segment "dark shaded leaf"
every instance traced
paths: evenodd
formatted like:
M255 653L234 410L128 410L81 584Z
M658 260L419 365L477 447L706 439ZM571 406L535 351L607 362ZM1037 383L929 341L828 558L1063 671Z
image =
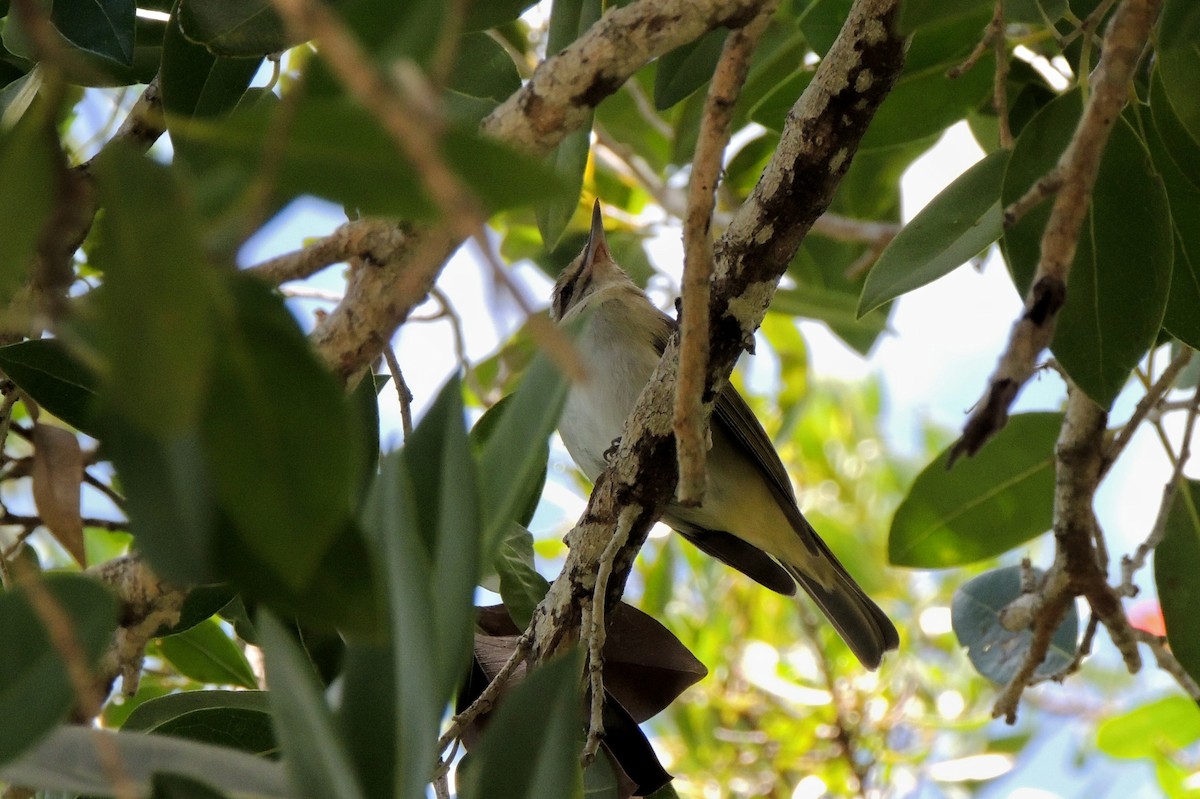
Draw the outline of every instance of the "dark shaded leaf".
M122 728L128 731L139 731L150 732L173 720L195 712L210 710L241 710L263 713L269 712L268 691L198 690L174 693L142 703L130 714Z
M469 33L460 39L457 59L447 85L449 89L469 96L501 102L521 87L521 78L512 57L506 49L486 33Z
M1174 256L1170 289L1162 326L1174 336L1192 347L1200 347L1200 188L1186 177L1180 169L1178 160L1173 159L1161 137L1162 128L1156 125L1155 129L1147 131L1147 140L1154 163L1161 177L1169 199L1174 241ZM1200 161L1195 165L1200 168Z
M157 735L165 735L234 749L260 756L274 756L278 754L278 745L275 735L271 714L264 709L253 709L220 707L199 709L181 714L154 727L152 732Z
M44 624L28 598L28 588L19 588L0 594L0 717L6 720L0 727L0 763L7 763L46 735L67 713L76 697L62 658L48 636ZM96 581L79 575L55 574L40 577L41 586L71 621L73 633L89 662L93 664L107 646L117 624L117 603L114 597Z
M236 590L229 584L198 585L189 591L181 609L179 621L171 627L162 626L156 632L155 637L177 634L183 632L208 619L228 605L236 596Z
M1200 189L1200 144L1181 124L1164 90L1160 70L1152 72L1150 88L1150 108L1154 124L1162 150L1169 158L1172 164L1195 188ZM1159 164L1161 170L1166 165ZM1156 163L1162 160L1156 157Z
M1066 301L1058 316L1051 351L1076 384L1102 407L1108 407L1126 382L1129 373L1156 338L1162 323L1171 281L1173 250L1170 210L1162 180L1152 171L1148 152L1124 118L1116 124L1104 152L1088 212L1085 218L1071 270ZM1026 126L1018 139L1006 173L1002 197L1004 207L1015 201L1056 164L1078 122L1082 101L1076 91L1047 104ZM1002 238L1002 247L1020 292L1026 293L1033 279L1039 258L1042 234L1048 220L1052 203L1046 202L1022 217Z
M157 435L180 435L199 419L204 404L214 347L213 307L217 291L210 266L204 260L198 227L185 202L183 191L171 170L142 156L130 146L108 146L94 168L100 200L106 212L97 223L103 243L94 256L98 267L106 271L103 287L95 292L97 309L96 338L106 363L105 401L132 426Z
M1195 579L1195 570L1200 561L1200 482L1186 479L1178 488L1166 522L1165 537L1155 550L1154 564L1156 585L1172 653L1188 673L1196 680L1200 674L1200 616L1196 612L1200 598L1200 588Z
M575 795L582 790L582 777L578 759L582 726L581 699L579 689L581 658L577 652L554 659L536 669L511 691L493 715L485 733L472 754L477 760L470 780L460 786L460 794L466 799L480 799L487 796L503 796L512 799L532 799Z
M167 125L176 149L186 144L187 124L189 120L216 116L234 110L261 65L262 58L230 58L211 54L202 45L188 40L180 29L177 6L171 14L163 41L160 86Z
M290 36L287 27L279 16L270 0L181 0L178 11L179 27L186 38L205 47L210 53L220 56L244 57L263 56L281 51L300 43Z
M222 326L202 427L202 441L217 499L244 543L280 581L297 588L312 578L333 541L348 524L357 474L346 404L341 387L314 353L280 298L259 280L240 276L229 284L235 307Z
M7 304L13 293L20 285L34 256L38 238L52 207L53 193L50 189L55 183L55 160L60 157L51 147L52 138L47 134L45 116L50 110L39 104L22 116L11 130L0 131L0 184L0 303Z
M1159 19L1157 44L1159 52L1171 53L1176 50L1194 48L1200 37L1200 7L1189 0L1165 0Z
M964 2L946 3L941 0L904 0L901 4L899 20L899 28L901 32L907 34L929 25L951 19L975 15L983 8L991 9L993 5L990 0L968 0Z
M81 49L128 66L133 65L136 13L136 3L132 0L55 0L52 7L51 19L56 29L70 42Z
M513 400L502 409L494 431L488 438L479 456L481 511L484 526L482 564L490 564L496 550L509 526L527 506L530 487L544 471L546 463L546 441L555 428L565 400L569 382L545 356L539 355L527 371Z
M290 787L295 796L316 799L360 799L363 795L343 741L339 735L315 674L310 664L284 627L269 612L260 612L256 620L262 639L269 683L272 688L269 695L278 737L284 753Z
M892 299L944 276L997 240L1003 231L1000 192L1009 152L1000 149L968 169L928 204L888 245L868 274L858 306L860 316Z
M1169 48L1159 48L1156 52L1156 71L1161 79L1165 94L1179 122L1195 141L1200 142L1200 94L1196 90L1195 76L1200 73L1200 38L1193 36Z
M922 568L942 568L960 565L998 555L1047 531L1052 523L1054 480L1054 449L1062 419L1061 414L1049 413L1015 414L991 443L972 458L958 460L952 470L947 470L948 448L921 472L893 517L888 544L891 564Z
M517 19L525 10L534 4L532 0L489 0L485 2L472 2L468 4L463 26L465 31L479 31L498 26Z
M968 656L978 672L998 684L1007 684L1022 664L1031 645L1033 634L1029 629L1013 632L1006 629L1000 622L1000 612L1021 594L1021 566L1012 566L986 572L970 580L955 591L951 608L953 629L960 643L968 648ZM1079 619L1075 604L1071 603L1063 620L1053 636L1046 658L1036 669L1035 676L1045 677L1064 669L1073 659L1077 648Z
M276 190L287 197L311 193L370 214L428 217L435 211L414 169L370 113L345 98L309 97L289 110L290 122L281 133L273 118L278 109L263 105L240 109L222 122L190 122L182 131L188 144L189 161L199 170L232 169L239 174L257 174L270 150ZM553 195L560 186L557 176L541 163L471 129L460 126L447 131L441 139L442 152L450 166L463 180L491 210L530 204Z
M0 347L0 369L43 408L82 432L98 437L98 430L92 418L97 398L98 380L95 374L72 355L62 342L56 339L40 339L20 342Z
M280 764L238 751L169 737L61 726L34 749L19 760L0 769L0 780L14 784L86 795L111 796L112 784L110 772L101 762L101 753L115 750L127 775L140 795L149 793L152 774L167 772L184 775L233 794L252 795L261 799L291 799L283 768ZM70 769L63 769L64 762L72 765Z
M499 578L500 595L514 622L520 629L525 629L531 620L534 610L549 589L550 583L535 570L533 538L531 533L518 523L514 523L502 542L495 558L495 565Z
M667 110L690 95L710 80L718 63L728 31L724 28L715 28L696 40L675 49L660 57L655 77L654 100L656 108L661 111Z
M180 673L198 682L212 684L237 685L247 688L258 688L257 680L244 654L234 641L227 635L217 621L211 618L180 633L160 639L159 646L165 658L172 663Z
M152 776L152 799L224 799L225 795L208 786L205 782L191 778L169 773L158 773Z

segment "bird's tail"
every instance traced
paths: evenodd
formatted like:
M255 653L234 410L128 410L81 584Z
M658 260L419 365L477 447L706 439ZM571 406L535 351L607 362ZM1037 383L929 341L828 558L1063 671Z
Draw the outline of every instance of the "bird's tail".
M784 567L813 599L852 651L864 666L873 670L878 667L885 652L898 648L899 640L895 626L879 607L867 596L823 542L813 537L819 544L820 553L804 558L805 564L803 568L784 561Z

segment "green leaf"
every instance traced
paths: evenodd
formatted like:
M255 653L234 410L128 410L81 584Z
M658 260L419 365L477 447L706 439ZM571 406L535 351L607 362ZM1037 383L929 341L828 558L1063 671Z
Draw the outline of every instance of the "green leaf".
M150 732L174 720L195 712L210 710L240 710L264 713L269 712L269 695L267 691L197 690L179 692L146 701L137 707L129 716L121 728L125 730Z
M228 605L237 595L235 588L226 582L220 584L200 585L193 588L188 592L180 612L179 622L169 627L162 625L156 632L154 637L159 637L181 633L209 619Z
M238 276L230 285L234 306L223 323L202 428L202 441L217 499L243 542L279 580L295 588L305 584L319 568L334 539L344 530L349 520L357 474L347 408L340 385L317 358L282 300L259 280Z
M1156 69L1152 74L1150 86L1150 108L1155 128L1163 151L1169 158L1173 166L1195 187L1200 189L1200 144L1183 126L1170 103L1164 89L1160 70ZM1159 164L1161 170L1166 164ZM1161 159L1155 158L1157 164Z
M471 646L474 609L471 602L478 577L481 521L476 469L465 427L461 382L456 375L449 380L409 439L403 451L413 487L417 514L417 533L423 538L431 569L427 576L435 637L437 672L442 677L438 692L448 697L467 665Z
M943 450L934 461L921 472L894 515L889 535L889 560L894 565L922 568L943 568L966 564L1003 553L1047 531L1051 527L1054 484L1054 449L1062 419L1059 413L1031 413L1014 415L994 440L974 457L957 461L953 469L947 470L950 449Z
M48 636L45 626L29 599L29 588L18 588L0 594L0 717L6 720L0 727L0 764L8 762L43 737L67 714L76 697L64 661ZM70 620L72 633L91 665L107 647L117 624L117 603L114 597L96 581L79 575L55 574L40 577L40 588Z
M1010 152L998 150L980 161L961 175L928 204L891 242L868 274L858 306L859 316L907 292L929 283L947 274L997 240L1003 231L1000 191Z
M1174 240L1174 258L1170 290L1162 326L1174 336L1192 347L1200 347L1200 187L1186 177L1179 166L1180 161L1173 159L1161 136L1162 128L1156 125L1154 129L1147 131L1147 140L1154 163L1162 179L1169 199Z
M920 70L906 70L876 112L860 145L861 149L883 148L918 140L941 132L954 123L965 118L992 90L996 59L990 54L983 57L975 67L960 77L951 79L945 75L945 63L935 64Z
M161 577L181 585L209 583L217 579L213 558L218 536L218 512L213 500L210 473L197 435L187 434L157 438L118 418L106 420L103 438L105 452L117 471L125 498L130 527L138 546Z
M1180 123L1195 141L1200 141L1200 92L1196 92L1196 75L1200 73L1200 38L1191 36L1170 48L1159 48L1156 52L1156 71L1161 79L1166 96Z
M99 432L92 416L96 402L98 381L94 373L74 357L60 340L53 339L40 339L20 342L0 347L0 369L43 408L79 430L95 437Z
M990 10L993 6L992 0L967 0L963 2L947 3L942 0L902 0L898 25L900 33L909 34L920 28L951 19L964 17L976 14L981 9L986 8Z
M1165 0L1160 14L1157 37L1157 48L1159 53L1169 53L1181 49L1194 48L1200 37L1200 7L1189 0Z
M1146 149L1125 119L1116 123L1104 152L1091 202L1081 230L1064 305L1058 316L1052 352L1073 380L1100 406L1108 407L1124 385L1133 367L1155 340L1161 326L1170 287L1173 253L1170 208L1162 180L1153 172ZM1078 91L1053 100L1026 125L1018 139L1005 178L1001 202L1005 207L1024 195L1034 182L1053 168L1076 127L1082 105ZM1001 238L1005 255L1019 290L1024 294L1032 283L1040 253L1040 242L1050 214L1050 201L1029 212Z
M271 153L276 190L287 197L311 193L371 214L428 217L435 211L415 171L371 114L345 97L308 97L289 110L290 124L281 128L273 116L279 109L263 105L238 110L222 121L194 121L182 126L180 133L187 140L189 161L198 170L229 169L251 176L261 171L266 151ZM562 184L545 165L465 126L448 130L441 138L442 153L448 164L491 210L530 204L554 195Z
M544 355L539 355L527 371L513 400L506 404L492 434L488 436L479 458L479 474L481 478L481 517L484 521L482 564L489 564L510 524L527 506L530 487L546 467L545 442L555 428L565 400L569 382Z
M209 787L206 782L170 773L158 773L152 777L152 799L224 799L225 795Z
M202 45L190 41L180 29L178 5L169 18L163 44L160 86L168 130L177 149L186 140L187 122L192 119L221 115L235 108L249 86L261 63L262 58L230 58L212 55Z
M814 0L806 3L797 20L810 48L820 56L824 56L835 41L851 9L852 0Z
M220 707L199 709L181 714L155 727L153 733L231 748L261 756L276 756L279 750L271 715L266 709L252 709Z
M178 12L179 26L186 39L203 46L213 55L239 57L263 56L282 51L300 43L290 36L287 27L279 16L270 0L181 0Z
M471 781L459 788L464 799L481 799L486 796L502 796L508 799L536 799L579 795L582 790L582 777L578 757L581 740L582 718L579 686L581 658L576 652L555 659L536 669L508 694L489 722L483 737L471 755L477 759Z
M523 490L523 499L517 503L518 512L513 521L522 526L528 525L533 516L540 501L547 475L547 467L550 451L548 437L536 458L544 465L533 473L529 474ZM469 438L473 451L477 457L481 455L487 443L499 427L499 423L507 407L517 397L515 392L503 397L489 408L476 422L470 431Z
M472 2L467 5L463 26L465 31L480 31L499 26L517 19L528 8L534 4L533 0L488 0L488 2Z
M214 684L237 685L247 688L258 688L257 680L243 652L215 619L209 619L183 632L162 638L158 644L165 658L172 663L180 673L198 682Z
M101 753L115 751L139 795L149 794L153 773L169 772L197 779L229 793L261 799L290 799L282 765L230 749L168 737L73 727L60 727L34 749L17 761L0 768L0 780L13 784L86 795L106 796L112 793L111 771L101 761ZM70 769L63 768L64 763L72 764Z
M527 628L532 618L534 610L549 590L550 583L536 571L534 563L534 548L532 534L521 525L514 523L499 547L495 561L495 566L499 576L501 598L514 623L522 630Z
M1169 696L1143 705L1121 715L1110 718L1101 723L1097 731L1097 745L1100 750L1113 757L1125 759L1156 758L1167 752L1177 752L1200 740L1200 712L1194 702L1183 696Z
M359 429L358 439L361 443L360 452L360 472L357 495L364 498L379 471L380 448L379 393L388 381L388 376L375 374L368 372L351 393L349 399L349 413Z
M660 111L665 111L689 96L711 79L721 55L728 30L724 28L715 28L696 40L681 46L660 57L655 75L654 98L655 107Z
M1008 684L1022 664L1031 646L1033 635L1031 630L1010 631L1001 624L1000 615L1004 608L1021 595L1021 566L1011 566L986 572L970 580L955 591L951 608L953 629L960 643L968 648L968 656L979 673L999 684ZM1076 606L1072 602L1063 620L1054 633L1046 657L1035 671L1035 676L1046 677L1064 669L1073 659L1077 648L1079 619Z
M501 102L521 87L521 78L511 55L502 45L486 33L469 33L460 39L455 66L448 80L447 88L472 97L485 98Z
M290 785L295 796L317 799L359 799L363 796L343 741L339 735L315 674L303 653L280 622L268 612L259 612L257 624L262 640L270 690L269 697L275 720L277 736L282 746Z
M1155 580L1172 653L1193 679L1200 678L1200 620L1196 612L1200 598L1200 588L1195 581L1195 569L1200 560L1200 482L1186 480L1179 485L1166 522L1165 537L1155 550Z
M569 222L579 207L584 178L590 152L590 140L594 113L581 128L565 136L545 161L560 178L563 187L561 191L535 209L537 225L546 249L551 250L557 246Z
M437 728L450 697L469 664L474 612L471 601L478 573L480 517L473 465L464 425L460 383L455 377L446 385L402 451L388 456L365 506L363 524L370 533L381 558L390 607L391 647L352 647L346 681L347 702L342 727L352 731L361 774L371 796L419 797L435 763Z
M171 170L140 155L132 147L108 146L94 169L100 201L106 212L98 222L103 244L95 254L97 266L105 271L104 287L96 293L98 343L105 357L105 401L130 424L153 434L172 435L186 431L200 416L209 379L214 340L213 303L216 292L210 266L205 262L198 227Z
M130 67L134 60L134 50L136 7L134 0L55 0L52 7L51 19L56 29L70 42L81 49Z
M0 132L0 173L4 178L0 183L0 304L6 305L25 277L36 250L39 235L50 214L54 193L49 189L55 184L56 160L62 157L53 150L45 118L50 109L40 104L22 116L11 130Z

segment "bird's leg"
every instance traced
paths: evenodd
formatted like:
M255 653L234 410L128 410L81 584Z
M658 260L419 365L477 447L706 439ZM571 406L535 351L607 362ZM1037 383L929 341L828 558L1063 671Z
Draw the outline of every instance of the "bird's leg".
M621 443L621 437L618 437L613 440L608 449L605 450L602 456L606 464L611 467L614 463Z

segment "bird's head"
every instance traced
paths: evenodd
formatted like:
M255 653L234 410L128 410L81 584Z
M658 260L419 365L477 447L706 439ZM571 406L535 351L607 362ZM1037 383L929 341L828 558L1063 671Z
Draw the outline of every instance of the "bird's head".
M618 294L630 291L641 293L619 265L614 261L605 237L599 199L593 207L592 221L588 241L582 252L560 274L553 291L551 310L551 317L560 324L581 314L584 310Z

